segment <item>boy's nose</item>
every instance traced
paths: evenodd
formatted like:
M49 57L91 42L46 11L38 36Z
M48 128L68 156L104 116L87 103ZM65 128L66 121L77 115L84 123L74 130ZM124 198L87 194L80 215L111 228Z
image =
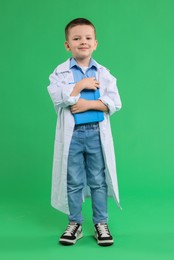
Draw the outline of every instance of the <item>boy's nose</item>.
M82 39L81 44L84 45L86 44L86 39Z

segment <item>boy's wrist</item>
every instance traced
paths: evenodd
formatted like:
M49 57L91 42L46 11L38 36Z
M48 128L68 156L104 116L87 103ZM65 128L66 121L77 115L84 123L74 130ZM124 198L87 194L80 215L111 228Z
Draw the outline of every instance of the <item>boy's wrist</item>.
M80 82L76 83L70 96L76 96L80 94L80 93L83 89L81 85L81 84L78 83Z
M79 93L83 90L83 87L80 81L76 83L75 87Z
M89 110L97 110L105 112L108 112L108 107L100 100L88 100L88 104Z

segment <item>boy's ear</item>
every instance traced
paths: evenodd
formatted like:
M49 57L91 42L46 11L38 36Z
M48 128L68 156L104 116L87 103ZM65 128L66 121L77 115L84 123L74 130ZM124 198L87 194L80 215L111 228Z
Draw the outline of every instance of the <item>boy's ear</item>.
M98 45L98 41L96 39L95 41L95 45L94 50L96 50Z
M71 50L68 42L66 40L64 44L67 51L70 51Z

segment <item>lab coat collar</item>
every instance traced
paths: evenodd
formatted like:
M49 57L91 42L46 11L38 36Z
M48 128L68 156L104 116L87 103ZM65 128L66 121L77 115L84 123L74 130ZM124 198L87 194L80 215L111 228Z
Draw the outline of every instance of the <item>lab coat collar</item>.
M66 72L70 72L70 64L71 58L69 58L69 59L64 62L65 63L60 64L57 68L57 72L59 73ZM95 61L96 60L91 59L90 66L94 66L98 69L100 69L104 67Z
M80 67L74 58L71 58L70 61L70 69L75 66L78 67ZM91 58L90 61L88 68L95 67L95 69L98 69L96 62Z

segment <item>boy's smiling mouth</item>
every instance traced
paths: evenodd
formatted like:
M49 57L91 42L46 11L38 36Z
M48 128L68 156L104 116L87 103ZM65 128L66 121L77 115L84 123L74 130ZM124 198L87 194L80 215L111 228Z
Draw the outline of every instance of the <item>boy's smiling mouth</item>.
M82 50L86 50L90 48L85 47L82 47L78 49Z

